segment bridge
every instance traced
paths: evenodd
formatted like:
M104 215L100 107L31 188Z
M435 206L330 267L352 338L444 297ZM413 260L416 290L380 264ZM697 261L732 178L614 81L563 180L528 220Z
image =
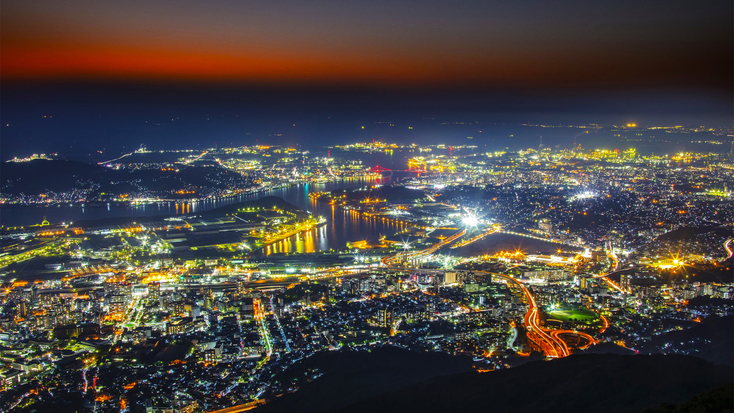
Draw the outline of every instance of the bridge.
M393 172L409 172L424 173L429 171L418 170L412 169L393 169L382 167L378 165L377 165L367 170L370 172L374 173Z
M368 169L368 172L376 173L391 172L404 172L419 173L417 174L424 173L450 174L456 174L462 172L454 171L437 171L433 170L413 169L395 169L387 168L377 165Z
M408 260L417 259L431 254L446 245L449 245L457 239L466 234L467 230L464 229L459 231L439 242L425 249L408 253L398 253L384 258L382 261L383 265L389 266L393 265L400 259Z
M460 242L452 246L449 248L454 249L459 248L480 240L494 233L501 231L501 227L493 227L488 230L477 235L469 239Z

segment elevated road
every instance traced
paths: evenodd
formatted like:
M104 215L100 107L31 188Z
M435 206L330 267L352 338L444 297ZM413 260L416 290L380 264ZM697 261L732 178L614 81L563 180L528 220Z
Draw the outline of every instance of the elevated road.
M540 325L540 313L535 299L527 287L518 280L513 277L503 274L486 272L486 273L503 278L512 282L521 288L526 297L528 307L528 311L525 316L523 324L527 331L527 337L537 345L548 358L558 358L568 356L570 352L566 343L556 335L549 334L546 329Z
M210 413L238 413L248 411L256 408L257 407L266 403L265 399L257 399L248 403L238 405L226 408L219 410L207 412Z
M571 353L568 345L562 336L567 335L575 335L587 340L589 344L596 343L596 340L588 334L571 330L555 330L547 329L541 325L541 318L540 311L534 297L528 288L522 283L514 277L504 274L482 271L475 271L480 273L484 273L503 278L517 285L524 293L528 306L528 310L524 318L523 324L527 331L527 335L528 339L535 343L546 356L550 358L559 358L568 356ZM428 255L449 244L465 234L467 230L462 230L445 239L440 243L428 248L409 254L399 253L385 258L382 262L386 267L394 267L394 263L401 258L409 259ZM615 271L619 264L614 255L615 261Z
M460 242L452 246L449 248L454 249L459 248L480 240L494 233L501 231L501 228L497 228L493 227L486 231L469 239Z
M420 250L408 253L399 253L383 258L382 263L387 266L393 265L401 259L410 260L420 258L434 253L444 246L451 244L452 242L466 234L467 230L463 229L459 231L430 247Z
M477 272L485 273L503 278L518 285L525 295L528 305L528 311L525 316L523 323L527 331L527 337L532 341L538 345L546 356L554 358L565 357L570 354L568 347L564 341L557 336L547 333L545 329L540 326L540 317L539 310L534 297L524 284L513 277L503 274L481 271ZM423 256L430 254L436 251L440 248L451 243L466 233L465 229L447 238L441 242L433 246L409 255L410 257ZM394 255L387 257L381 261L387 266L391 266L403 255L399 253Z
M552 358L558 358L565 357L571 354L568 344L562 336L576 336L588 342L581 349L597 342L592 336L586 333L572 330L562 330L548 329L540 324L541 320L540 311L533 295L525 285L513 277L504 274L483 272L506 279L518 285L526 296L528 307L528 311L525 315L523 324L527 331L527 337L536 344L547 357Z
M597 279L601 279L607 283L610 286L620 292L624 293L625 291L618 285L611 280L609 276L613 274L619 270L619 260L617 256L613 251L609 255L613 260L614 264L611 271L592 277L591 278Z

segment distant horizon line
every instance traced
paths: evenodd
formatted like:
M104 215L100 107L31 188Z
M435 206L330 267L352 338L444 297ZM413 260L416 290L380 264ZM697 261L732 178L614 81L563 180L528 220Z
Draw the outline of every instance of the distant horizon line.
M700 94L725 95L731 96L731 91L734 86L734 77L726 82L703 82L695 84L683 84L671 81L649 82L628 82L568 81L540 82L467 79L463 80L408 81L404 80L331 78L297 79L238 78L234 77L209 78L169 76L71 76L44 77L0 76L0 84L4 87L41 87L45 86L66 87L146 87L156 89L181 88L204 89L232 88L247 89L295 89L295 91L308 91L314 89L326 91L360 90L377 92L381 91L386 92L395 91L419 93L543 93L587 95L597 93L625 94L646 93Z

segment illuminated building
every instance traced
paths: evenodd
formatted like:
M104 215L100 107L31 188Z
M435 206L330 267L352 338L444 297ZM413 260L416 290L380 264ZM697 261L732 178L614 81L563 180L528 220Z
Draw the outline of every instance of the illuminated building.
M444 275L444 283L445 285L454 284L458 283L458 273L456 272L450 271L446 271Z
M621 274L620 277L620 288L621 288L625 291L629 291L631 287L631 278L629 274Z
M156 282L148 284L148 298L154 300L156 300L160 298L160 283Z
M379 327L387 328L391 327L393 323L393 314L392 310L388 309L389 308L379 309L377 323Z

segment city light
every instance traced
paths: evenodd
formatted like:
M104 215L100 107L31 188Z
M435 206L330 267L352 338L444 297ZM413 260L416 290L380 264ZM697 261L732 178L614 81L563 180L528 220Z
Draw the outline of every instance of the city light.
M478 225L479 221L476 216L471 215L467 215L462 218L462 223L467 226L469 227L473 227Z
M551 361L582 353L600 343L614 351L701 356L702 343L711 344L716 338L689 327L733 315L734 282L731 278L733 200L726 195L733 167L727 154L642 155L623 147L620 151L553 147L488 152L485 147L369 142L307 150L270 143L228 148L141 152L93 166L102 178L72 176L69 186L1 193L4 218L20 211L23 225L1 227L0 269L7 275L0 298L0 355L10 361L0 369L0 385L12 400L0 399L0 409L55 401L50 389L71 388L108 410L146 408L146 402L127 395L150 394L150 403L170 410L252 409L306 386L325 373L315 368L278 381L276 372L294 372L305 359L318 365L321 355L330 352L339 357L361 352L370 358L390 347L416 355L438 354L472 360L471 369L489 374L514 367L531 357ZM401 156L406 166L375 169L373 157ZM67 162L56 158L17 160L9 164L42 168L43 162ZM604 127L572 128L567 137L579 136L577 129L604 133ZM156 397L157 392L173 391L179 399ZM7 179L5 188L22 185L23 179ZM691 340L676 339L676 334L693 334ZM177 187L162 190L161 180ZM81 219L92 212L104 218ZM613 134L629 128L614 126Z

